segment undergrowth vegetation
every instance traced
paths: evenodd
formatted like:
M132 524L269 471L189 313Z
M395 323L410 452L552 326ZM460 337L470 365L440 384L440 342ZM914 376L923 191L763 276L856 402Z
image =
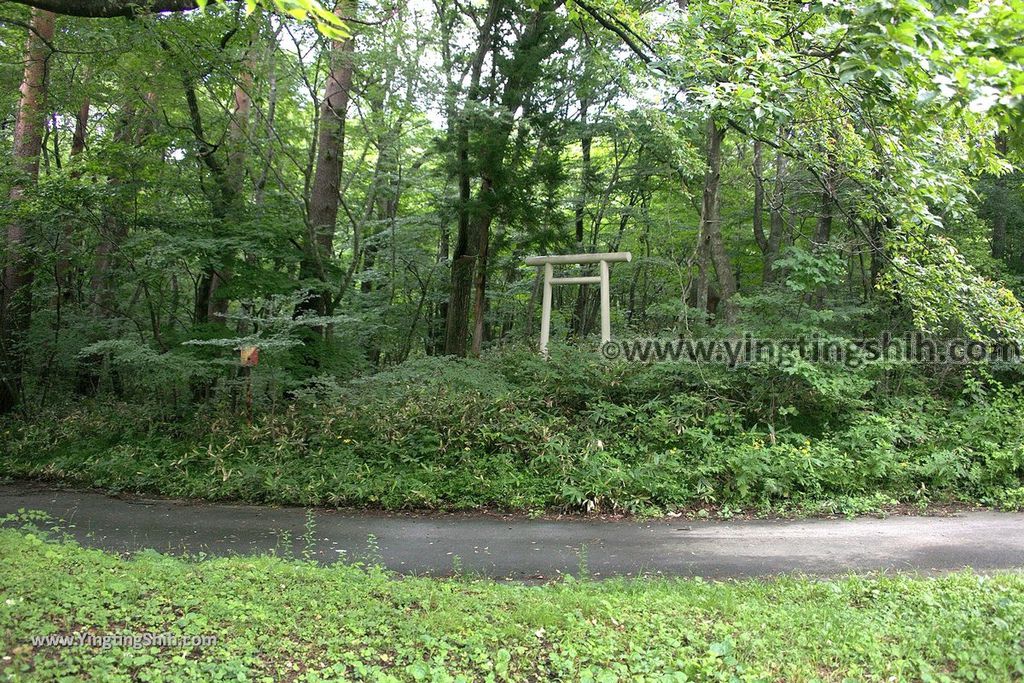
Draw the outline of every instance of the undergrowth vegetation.
M505 585L465 577L449 580L408 577L397 580L381 568L339 564L324 567L266 556L183 561L148 551L128 559L67 543L48 543L42 533L0 529L0 593L11 598L0 602L0 675L23 681L93 680L384 681L843 681L1011 681L1024 676L1024 655L1019 644L1024 626L1024 577L1016 573L982 577L967 572L939 578L853 577L831 580L791 578L721 582L658 579L593 581L571 577L541 586ZM33 639L146 634L171 634L179 639L217 639L203 646L60 646Z
M308 382L283 401L257 387L255 415L249 426L235 388L228 387L215 400L172 408L166 400L147 401L145 385L116 398L93 398L4 423L0 476L40 478L116 490L153 492L174 496L312 505L463 509L489 508L654 514L671 509L858 514L891 505L962 501L1019 509L1024 500L1024 395L999 383L994 371L966 368L935 378L927 367L750 366L735 370L695 365L608 363L592 352L561 347L546 361L524 347L493 352L480 359L420 358L360 380Z

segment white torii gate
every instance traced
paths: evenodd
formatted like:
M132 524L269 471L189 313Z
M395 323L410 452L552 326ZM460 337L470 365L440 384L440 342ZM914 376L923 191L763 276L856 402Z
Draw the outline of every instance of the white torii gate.
M552 297L552 286L572 284L600 284L601 290L600 306L601 312L601 326L602 344L611 340L610 307L609 262L630 262L632 257L631 252L615 252L566 255L534 256L526 258L525 263L531 266L544 266L544 275L540 340L540 352L546 354L549 340ZM600 274L596 276L553 277L554 265L586 264L595 262L600 264Z

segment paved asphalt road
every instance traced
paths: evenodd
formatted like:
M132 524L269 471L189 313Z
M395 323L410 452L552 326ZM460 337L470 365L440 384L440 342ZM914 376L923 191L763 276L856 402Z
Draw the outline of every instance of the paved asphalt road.
M149 548L176 554L244 554L274 552L301 556L307 547L320 562L373 560L405 574L449 575L460 565L463 572L515 580L545 580L567 573L578 574L583 566L591 577L661 575L734 578L783 574L837 575L854 572L901 571L932 574L969 567L979 570L1024 569L1024 514L980 511L945 517L892 516L886 519L865 518L853 519L699 521L675 519L641 521L539 520L494 515L387 513L315 510L312 545L303 539L308 528L304 509L196 503L159 499L109 497L99 493L50 490L34 483L0 484L0 515L23 509L42 510L65 521L69 531L84 545L120 552Z

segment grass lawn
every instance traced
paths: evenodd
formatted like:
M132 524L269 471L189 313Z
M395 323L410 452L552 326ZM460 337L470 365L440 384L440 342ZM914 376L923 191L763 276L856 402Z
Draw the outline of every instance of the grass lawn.
M542 586L504 585L484 580L397 578L378 568L341 565L327 567L271 557L241 557L188 561L146 552L127 559L70 543L50 541L28 530L0 529L0 670L9 680L439 680L669 680L673 681L1020 680L1024 674L1024 574L983 577L966 572L941 578L846 578L830 581L790 578L767 581L713 582L698 580L563 581ZM33 635L91 633L214 635L217 643L203 647L159 646L123 647L32 645Z

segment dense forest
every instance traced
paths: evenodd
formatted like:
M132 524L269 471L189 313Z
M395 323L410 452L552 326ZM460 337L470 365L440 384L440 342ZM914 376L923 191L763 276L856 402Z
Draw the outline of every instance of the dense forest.
M878 364L857 368L807 362L730 368L693 364L606 362L597 355L598 297L587 285L555 288L551 357L536 355L540 275L523 260L535 254L630 251L634 260L611 269L612 328L616 337L858 338L911 331L984 341L1024 339L1024 180L1023 176L1024 6L1019 0L832 0L828 2L588 0L456 0L224 3L15 0L0 4L0 222L4 227L0 349L3 475L44 477L115 488L302 503L652 510L681 505L785 506L794 503L849 509L947 497L1013 506L1024 505L1024 433L1018 364ZM259 365L241 368L238 349L259 347Z

